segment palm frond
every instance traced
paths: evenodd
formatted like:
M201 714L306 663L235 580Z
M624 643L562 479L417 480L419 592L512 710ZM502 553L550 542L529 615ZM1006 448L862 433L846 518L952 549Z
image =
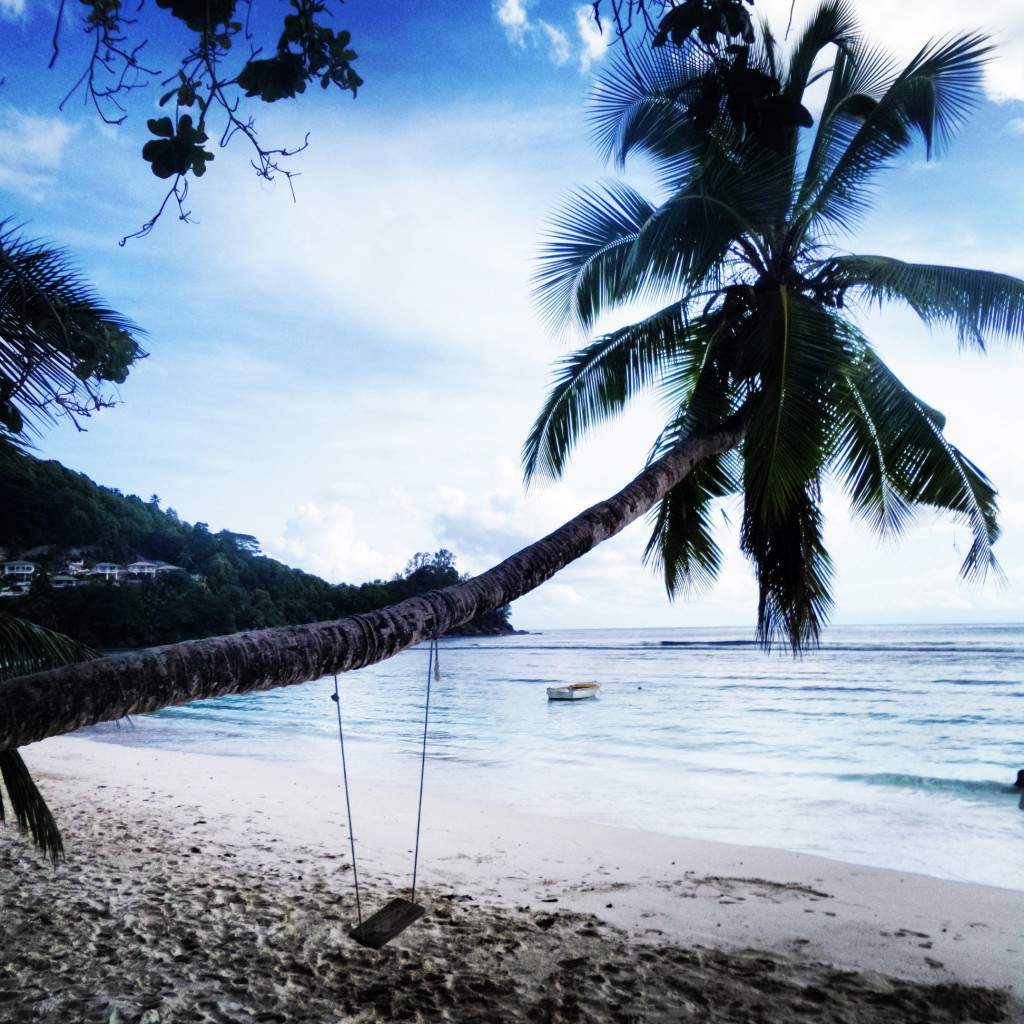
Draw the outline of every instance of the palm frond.
M908 304L926 324L953 327L961 344L972 344L984 351L986 335L994 333L1017 340L1024 340L1024 281L1004 274L954 267L908 263L887 257L867 255L863 256L838 256L829 262L829 271L837 282L852 292L862 294L879 303L898 301Z
M5 612L0 612L0 680L31 674L46 669L96 658L98 654L90 648L68 637Z
M866 400L857 374L850 374L846 381L852 402L843 409L839 425L834 463L841 468L845 487L855 514L866 521L875 532L882 536L896 535L906 526L914 511L897 482L897 464L902 451L893 445L889 422L886 417L879 419Z
M658 457L690 431L717 427L737 411L749 390L747 383L736 377L737 349L741 343L742 327L724 306L689 317L687 323L689 338L683 355L665 363L657 385L659 396L674 414L654 447L651 459Z
M730 460L727 456L713 456L703 460L655 506L651 513L652 533L644 553L644 563L653 567L663 578L670 599L681 593L700 594L710 589L717 580L722 565L722 552L714 537L714 527L711 516L713 500L736 491L735 481L728 467Z
M879 48L868 46L859 40L851 40L837 50L829 77L829 86L805 165L797 205L798 210L804 210L829 179L838 162L850 148L867 119L874 111L894 77L896 65L892 57ZM862 182L860 187L847 190L846 202L851 212L846 214L848 224L870 207L871 194L866 183Z
M850 229L868 206L864 189L874 174L894 157L908 149L916 136L922 138L929 156L933 148L943 146L956 134L981 96L981 75L992 46L979 34L967 34L929 44L902 71L868 112L839 158L798 215L805 227L819 220L844 230Z
M556 380L523 448L524 473L528 482L538 476L559 477L575 445L593 426L610 418L624 407L632 397L658 380L666 365L678 357L688 343L690 336L683 306L677 302L641 322L603 336L562 360Z
M656 281L661 289L687 294L720 285L734 247L740 239L756 240L772 229L779 206L779 195L788 196L788 176L783 163L775 159L776 176L767 165L771 155L765 153L759 174L751 174L747 162L731 159L723 152L714 152L695 169L684 187L669 198L642 226L633 245L632 257L637 266L645 268L651 282Z
M766 649L781 641L788 642L794 654L816 646L833 604L831 594L833 573L831 560L824 546L822 535L823 518L820 509L820 491L817 481L809 481L800 492L791 493L785 506L774 509L769 520L763 514L764 510L753 503L748 491L741 534L741 548L754 565L759 591L757 639Z
M602 189L581 189L554 217L549 238L541 250L539 266L534 277L534 297L543 319L556 330L572 324L586 331L605 309L643 290L649 275L633 260L633 246L643 226L655 211L654 206L636 191L623 183L609 183Z
M695 130L687 109L699 93L702 79L710 66L707 56L696 47L672 47L631 51L630 60L618 55L597 75L589 106L592 132L600 155L622 168L630 154L638 152L653 158L658 176L680 178L683 169L694 159L694 153L706 145L706 133Z
M15 434L5 427L0 426L0 472L15 461L29 457L29 453L33 448L32 444L21 434Z
M762 70L781 83L780 101L789 105L791 111L804 110L805 91L813 80L825 73L816 66L821 52L832 46L845 50L854 44L855 23L847 0L823 0L795 44L785 68L767 24L762 28L762 37L765 45ZM802 147L804 134L794 122L788 130L777 133L776 159L780 161L779 172L784 167L788 179L785 189L777 189L778 205L775 218L780 221L789 218L801 184L797 177L798 157ZM799 126L813 127L813 122Z
M721 550L714 538L712 507L715 500L737 492L740 486L740 469L737 451L705 458L651 510L648 517L652 525L652 532L643 556L644 563L654 568L662 577L670 599L681 593L696 594L709 590L717 579L722 563ZM700 380L690 401L679 408L677 416L660 435L648 459L653 462L675 446L695 428L711 423L722 423L735 411L726 391L716 386L706 373ZM701 407L700 417L694 416L694 402Z
M819 481L834 443L837 400L845 369L857 359L857 352L845 323L807 296L791 293L783 286L774 297L765 296L756 317L752 317L743 351L751 372L757 371L759 386L742 451L745 504L740 547L754 565L759 589L757 640L768 648L784 637L794 652L816 645L831 606L831 562L823 544Z
M974 540L960 571L966 579L982 578L989 570L998 568L991 548L999 534L997 492L986 475L943 436L944 417L910 392L878 357L871 354L847 377L847 386L854 400L842 420L837 461L855 510L879 529L899 529L906 523L911 505L925 505L949 512L970 528Z
M818 7L805 27L791 52L785 77L784 88L795 100L802 101L804 93L811 80L815 65L822 51L833 44L842 50L852 45L856 37L857 25L852 4L847 0L825 0Z
M21 831L29 833L34 844L56 865L65 856L62 838L53 815L36 785L17 750L2 750L0 754L0 776L7 791L16 822ZM0 791L0 822L6 821L4 802Z
M89 648L68 637L0 611L0 680L29 674L50 668L96 658L97 654ZM63 857L63 845L59 829L53 816L17 750L0 751L0 777L6 790L17 825L24 832L28 832L36 846L55 863ZM5 820L4 801L0 793L0 822Z
M133 335L141 332L129 319L103 306L64 251L22 237L8 222L0 222L0 411L5 426L16 434L26 427L32 430L52 418L54 409L86 414L103 402L97 386L104 381L119 383L125 379L130 363L143 355Z
M767 528L777 516L791 516L810 482L818 480L832 445L837 394L845 370L856 358L845 323L810 298L782 288L764 297L756 315L751 317L741 349L741 370L758 378L757 396L744 444L744 485L750 505Z

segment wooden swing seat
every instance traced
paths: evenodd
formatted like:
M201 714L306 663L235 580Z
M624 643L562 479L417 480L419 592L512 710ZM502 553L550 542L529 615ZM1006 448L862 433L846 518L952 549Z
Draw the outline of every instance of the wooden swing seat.
M362 945L377 951L425 914L425 908L400 897L396 897L350 932L350 937Z

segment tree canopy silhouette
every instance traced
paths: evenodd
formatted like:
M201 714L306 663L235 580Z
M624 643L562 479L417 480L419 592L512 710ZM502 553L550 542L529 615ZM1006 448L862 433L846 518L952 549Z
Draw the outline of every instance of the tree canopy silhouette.
M237 136L249 143L254 171L267 181L282 173L290 182L293 175L285 161L305 148L306 140L290 147L268 145L260 139L251 102L274 103L299 96L310 86L340 90L356 96L363 81L353 65L357 58L349 32L333 24L344 0L284 0L269 6L275 17L267 18L266 8L254 12L251 0L155 0L155 5L128 7L117 0L81 0L71 15L62 0L55 16L51 67L59 61L69 32L83 33L87 41L86 63L64 100L82 90L104 123L118 125L126 121L128 97L150 86L161 90L157 103L168 113L146 120L149 137L141 151L153 174L171 183L158 211L135 235L147 235L172 199L182 220L190 217L185 206L190 181L203 176L214 158L214 139L222 148ZM169 40L184 40L175 50Z

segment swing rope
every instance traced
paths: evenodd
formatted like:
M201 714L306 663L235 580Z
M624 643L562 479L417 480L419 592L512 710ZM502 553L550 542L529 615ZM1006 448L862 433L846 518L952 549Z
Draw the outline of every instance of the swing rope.
M427 672L419 788L410 903L415 903L418 868L418 860L421 832L429 717L431 686L432 679L440 680L439 647L437 638L433 638L430 643ZM358 927L362 929L363 923L351 807L338 678L335 674L332 698L336 705L343 774L343 783L352 862L353 878L357 909Z
M361 904L355 852L355 843L348 784L347 770L338 685L338 678L335 674L333 699L336 705L343 772L344 792L350 844L354 885L357 908L357 915L359 926L362 926Z
M425 774L431 683L432 677L440 680L440 671L438 641L436 637L432 639L428 659L424 720L421 760L421 767L413 866L411 894L410 902L415 903L419 845L420 841Z

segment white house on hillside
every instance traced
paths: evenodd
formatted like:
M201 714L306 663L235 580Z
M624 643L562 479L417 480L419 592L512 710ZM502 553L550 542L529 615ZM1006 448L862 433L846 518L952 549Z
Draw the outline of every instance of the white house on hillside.
M158 578L172 572L186 572L183 568L159 560L141 559L123 567L117 563L101 562L87 569L83 561L69 562L64 573L50 577L50 584L55 589L65 589L75 587L80 583L101 580L116 582L123 581L138 583L145 578ZM39 565L23 560L0 562L0 578L3 582L0 592L0 596L17 596L28 592L32 586L33 579L38 577Z
M3 586L0 590L0 597L14 597L24 595L30 591L32 584L32 578L37 568L36 564L21 560L3 562L1 576L3 580Z
M152 577L156 575L157 568L162 563L151 560L141 560L128 564L125 568L127 572L136 575L148 576Z
M37 567L35 563L20 560L4 562L2 569L2 575L5 577L12 576L22 579L26 579L32 576L35 572Z
M101 577L116 580L124 570L118 565L113 563L101 562L88 570L87 575L91 577Z
M138 576L155 577L171 571L186 571L181 567L157 560L140 560L129 564L125 567L125 571L131 574Z

